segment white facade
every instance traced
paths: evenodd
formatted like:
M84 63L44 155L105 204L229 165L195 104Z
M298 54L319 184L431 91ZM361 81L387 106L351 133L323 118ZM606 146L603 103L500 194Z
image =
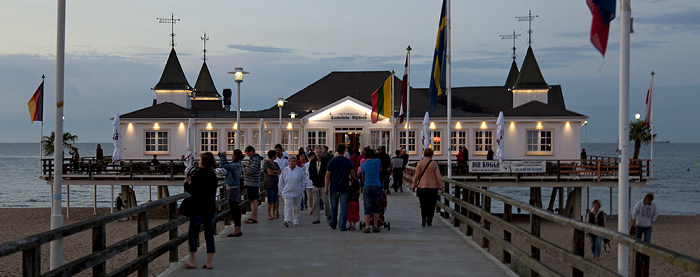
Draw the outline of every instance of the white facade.
M364 147L385 145L392 155L398 142L400 147L405 147L405 140L396 135L405 133L406 123L400 124L395 131L389 119L381 119L375 124L371 123L371 107L351 97L346 97L301 118L292 119L288 116L282 118L281 131L279 119L241 118L242 145L235 145L236 118L195 119L196 131L196 153L207 151L215 153L222 151L229 153L236 148L244 149L248 145L253 145L259 154L272 149L276 143L281 143L289 153L296 153L299 146L316 145L327 145L332 151L337 144L345 142L351 146ZM578 159L580 151L581 123L585 116L570 118L509 118L505 117L504 134L504 160L555 160ZM154 154L161 159L177 159L186 153L187 119L137 119L123 118L121 122L123 160L138 159L151 159ZM496 117L490 118L453 118L452 134L447 134L447 123L445 118L431 118L430 128L433 137L440 136L439 142L433 142L436 160L446 160L450 141L467 146L470 160L486 159L487 145L495 150ZM409 140L409 154L412 160L419 159L423 150L420 144L420 133L423 119L413 118L409 127L415 137ZM451 153L454 157L459 150L455 145ZM263 143L260 147L261 130Z

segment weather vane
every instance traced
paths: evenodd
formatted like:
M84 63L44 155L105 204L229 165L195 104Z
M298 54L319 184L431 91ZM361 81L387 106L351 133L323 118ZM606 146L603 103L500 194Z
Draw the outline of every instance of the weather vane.
M205 61L207 60L206 53L207 52L206 47L206 43L209 39L205 32L202 38L201 36L201 40L203 40L203 45L204 43L203 50L203 60Z
M158 18L156 19L160 22L158 23L167 23L171 24L171 32L170 37L171 35L171 41L170 45L174 48L175 44L174 37L175 37L174 28L174 24L178 21L180 21L179 17L178 19L176 19L174 18L174 14L171 14L171 18Z
M514 29L512 35L501 35L499 36L503 39L511 39L513 40L513 44L512 51L513 49L512 57L515 62L516 56L516 48L515 41L517 38L518 37L522 35L520 34L516 34Z
M528 31L528 46L530 46L532 42L532 38L531 37L532 33L532 29L531 24L534 19L538 17L538 15L532 16L531 11L530 9L529 11L529 15L527 16L516 16L516 19L518 19L518 21L528 21L529 26Z

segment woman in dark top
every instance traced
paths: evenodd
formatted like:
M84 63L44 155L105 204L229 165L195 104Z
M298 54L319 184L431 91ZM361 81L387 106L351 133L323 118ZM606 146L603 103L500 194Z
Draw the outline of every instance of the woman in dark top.
M187 269L195 268L195 254L197 250L200 226L204 225L204 230L207 249L207 256L206 263L202 268L212 269L212 259L215 252L214 235L215 228L216 196L218 181L217 177L212 168L215 163L214 155L210 152L201 153L199 167L192 175L187 177L184 185L185 191L191 194L194 213L190 220L188 235L188 241L190 253L189 261L183 267Z

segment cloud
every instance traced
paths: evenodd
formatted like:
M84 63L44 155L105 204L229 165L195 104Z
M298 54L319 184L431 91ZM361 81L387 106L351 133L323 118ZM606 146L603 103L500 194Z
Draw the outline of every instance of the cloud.
M290 48L282 48L267 46L257 46L248 44L242 45L244 44L236 44L232 45L227 45L228 48L241 50L254 52L273 53L291 53L296 52L292 49Z

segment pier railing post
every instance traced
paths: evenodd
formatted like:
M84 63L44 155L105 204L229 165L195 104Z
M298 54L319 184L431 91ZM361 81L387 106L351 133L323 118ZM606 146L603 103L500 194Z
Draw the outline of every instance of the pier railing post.
M471 189L468 189L467 192L468 194L467 201L469 205L474 206L474 202L475 194ZM469 236L473 236L473 228L471 225L467 225L466 231L466 235ZM472 220L474 220L474 213L468 209L467 213L467 217Z
M454 191L455 189L455 193L454 196L458 199L463 200L461 194L461 187L457 186L455 186ZM461 214L462 212L462 207L457 204L457 202L454 203L454 211ZM455 216L453 224L454 227L458 227L460 226L460 222Z
M23 250L22 257L22 270L23 276L33 277L36 276L36 277L40 276L41 264L40 265L41 260L40 253L41 253L39 244L37 246L24 251Z
M140 233L148 231L148 210L138 213L137 222L137 233ZM148 252L148 241L145 242L137 246L137 257L141 257L145 256ZM148 264L145 264L144 266L138 269L138 277L148 277Z
M530 215L530 227L531 235L532 235L536 237L540 237L540 234L541 220L538 216L531 214ZM540 249L536 247L533 245L531 245L531 258L532 258L539 261L540 259ZM531 270L531 274L530 275L531 277L535 277L540 276L538 272Z
M572 252L577 255L584 257L585 247L585 232L581 230L577 229L574 229L573 235L573 239ZM584 276L584 275L583 271L573 266L572 267L572 276L575 277L580 277Z
M94 253L106 249L106 225L101 225L92 229L92 252ZM106 275L106 263L104 262L97 265L92 268L92 276L97 277Z
M228 210L228 216L225 216L224 219L224 224L228 226L230 224L232 213L231 213L229 205L224 205L218 209L223 210ZM219 196L220 199L226 199L226 189L225 187L221 187L220 189Z
M177 203L176 201L169 204L168 205L168 211L169 219L170 221L175 220L178 218L177 207ZM169 252L169 261L170 263L174 263L178 262L178 247L173 247ZM169 242L178 238L178 230L179 229L175 228L169 231Z
M634 259L634 271L633 273L635 277L648 277L649 275L649 256L646 255L636 251L633 251Z
M486 212L490 214L491 212L491 198L483 193L482 209ZM490 246L489 240L488 240L486 236L483 236L482 241L482 247L488 250ZM490 231L490 222L484 218L483 225L484 229ZM487 189L489 188L484 188Z
M442 182L444 183L444 193L446 194L450 194L450 183L446 182ZM440 210L440 213L444 219L449 219L450 215L448 211L447 213L447 210ZM449 207L449 200L445 197L443 197L443 200L446 207ZM439 209L439 208L440 207L436 208Z
M504 204L504 209L503 218L509 225L512 221L512 206L509 204ZM511 263L511 254L507 251L504 248L502 258L503 256L503 261L506 265ZM511 233L508 231L504 229L503 234L504 232L503 237L506 242L511 243Z

